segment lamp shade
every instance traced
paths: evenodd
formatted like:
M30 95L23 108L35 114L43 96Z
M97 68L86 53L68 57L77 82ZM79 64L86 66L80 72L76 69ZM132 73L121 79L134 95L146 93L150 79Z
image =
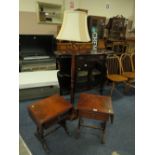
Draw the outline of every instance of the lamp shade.
M58 40L75 41L78 42L88 42L90 41L89 32L88 34L87 18L87 14L86 12L78 11L68 11L70 10L64 12L64 14L63 23L59 33L57 37Z

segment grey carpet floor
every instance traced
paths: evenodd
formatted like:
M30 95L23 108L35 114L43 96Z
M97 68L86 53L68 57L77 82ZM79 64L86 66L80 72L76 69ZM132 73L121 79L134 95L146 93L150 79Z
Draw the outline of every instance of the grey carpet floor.
M124 95L122 92L122 88L120 87L119 92L115 91L112 97L112 102L115 115L113 124L108 123L106 131L105 140L105 144L100 144L100 137L102 131L88 128L81 128L81 134L79 139L75 139L77 125L78 121L77 120L73 121L67 121L67 125L71 135L70 137L66 134L62 128L59 129L55 132L46 137L47 142L51 150L50 154L53 155L111 155L115 151L121 155L135 155L135 99L134 90L130 90L129 94ZM40 143L34 135L36 129L35 125L29 116L27 110L27 106L37 100L26 101L20 102L19 107L19 127L20 133L25 142L31 151L33 155L46 155ZM94 124L98 125L100 123L99 121L89 120L85 119L84 121L90 124ZM107 95L109 91L109 87L106 87L104 91L104 95ZM94 89L91 93L97 93ZM79 94L77 94L75 99L77 99ZM67 95L66 98L70 98Z

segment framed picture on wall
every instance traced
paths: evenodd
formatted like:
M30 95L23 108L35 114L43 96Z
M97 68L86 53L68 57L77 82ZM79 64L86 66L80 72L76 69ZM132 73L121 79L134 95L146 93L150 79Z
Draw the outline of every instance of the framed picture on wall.
M78 1L76 0L65 0L65 10L73 10L78 8Z

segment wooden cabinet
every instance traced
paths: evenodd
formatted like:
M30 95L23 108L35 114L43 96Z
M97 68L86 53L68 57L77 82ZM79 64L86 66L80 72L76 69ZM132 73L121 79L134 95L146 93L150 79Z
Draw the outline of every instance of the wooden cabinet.
M118 40L125 39L126 29L127 24L126 22L127 20L122 16L115 16L117 17L110 18L108 23L106 27L108 31L108 39L111 40Z
M54 4L41 2L38 2L37 5L37 11L38 19L39 23L46 24L61 24L62 22L63 16L63 12L62 5L58 4Z
M105 23L106 17L100 16L88 16L88 27L89 33L92 43L92 49L93 51L97 51L97 49L100 50L98 49L103 49L105 48L104 43L104 33Z
M74 54L68 55L70 54L63 54L58 52L56 53L57 57L57 62L60 70L57 75L58 75L58 79L60 87L60 94L63 94L71 92L71 103L74 103L74 97L75 91L87 90L95 87L99 86L101 94L102 92L103 85L104 83L106 78L106 74L105 57L106 57L104 53L100 53L92 54L91 53L85 54Z
M106 47L107 49L115 51L118 54L120 54L126 51L127 47L127 45L125 41L126 37L126 31L127 23L127 19L126 19L122 16L115 16L117 17L110 18L108 23L106 27L108 34L106 40Z
M104 33L105 23L106 17L100 16L88 16L88 26L89 34L92 40L92 33L93 29L96 29L98 37L98 39L103 39L104 37Z

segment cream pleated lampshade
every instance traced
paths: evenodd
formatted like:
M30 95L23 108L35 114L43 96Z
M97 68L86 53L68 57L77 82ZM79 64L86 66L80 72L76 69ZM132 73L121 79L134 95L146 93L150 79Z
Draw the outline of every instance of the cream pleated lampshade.
M89 32L88 34L87 18L87 14L86 12L78 11L68 11L70 10L64 12L64 14L63 23L60 31L57 37L58 40L60 40L73 41L78 42L88 42L90 41Z

